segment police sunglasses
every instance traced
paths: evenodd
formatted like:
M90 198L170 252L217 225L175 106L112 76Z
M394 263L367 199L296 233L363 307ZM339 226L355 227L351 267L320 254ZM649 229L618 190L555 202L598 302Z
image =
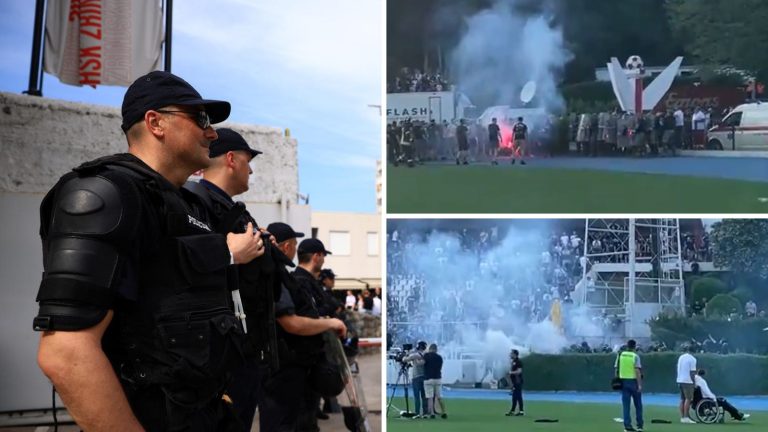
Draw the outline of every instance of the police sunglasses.
M200 128L204 130L211 126L210 118L206 111L203 110L199 111L187 111L179 110L175 111L167 110L156 110L156 112L166 114L185 114L192 118Z

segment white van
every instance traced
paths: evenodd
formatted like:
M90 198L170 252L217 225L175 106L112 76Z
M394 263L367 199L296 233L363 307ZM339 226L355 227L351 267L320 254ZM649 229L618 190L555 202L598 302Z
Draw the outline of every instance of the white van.
M707 139L708 149L724 150L768 150L768 103L758 103L742 104L730 112L720 123L709 130Z

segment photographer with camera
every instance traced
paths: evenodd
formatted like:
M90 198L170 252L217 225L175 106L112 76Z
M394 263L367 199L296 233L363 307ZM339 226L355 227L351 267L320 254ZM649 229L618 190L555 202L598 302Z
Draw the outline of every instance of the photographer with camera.
M417 343L416 351L407 355L403 358L403 362L409 363L413 366L411 369L411 380L415 403L415 414L414 418L426 417L427 407L427 403L424 382L424 352L428 345L422 340Z

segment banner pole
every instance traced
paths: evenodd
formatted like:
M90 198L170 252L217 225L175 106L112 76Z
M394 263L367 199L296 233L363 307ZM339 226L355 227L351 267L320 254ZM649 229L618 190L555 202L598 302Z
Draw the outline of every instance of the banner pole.
M30 68L29 81L28 89L24 93L35 96L42 96L41 75L40 71L41 67L42 36L43 30L43 23L45 4L45 0L36 0L35 15L33 35L33 41Z
M164 70L167 72L171 72L171 63L172 31L172 16L173 0L165 0L165 11L166 17L165 30L164 65Z

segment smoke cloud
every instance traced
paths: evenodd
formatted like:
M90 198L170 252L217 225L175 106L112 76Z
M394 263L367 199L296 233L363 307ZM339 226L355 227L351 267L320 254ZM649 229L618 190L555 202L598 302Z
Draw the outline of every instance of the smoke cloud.
M460 91L468 95L476 104L505 105L521 107L520 92L527 81L534 81L537 87L536 96L526 107L531 108L542 108L549 113L555 113L563 109L564 101L557 88L566 63L573 57L565 46L562 29L556 22L553 8L548 6L552 2L542 2L534 13L529 5L522 5L522 0L495 0L492 6L465 19L466 31L451 55L451 74Z
M512 225L502 239L493 239L497 234L489 230L479 244L469 244L457 234L435 231L417 241L411 238L404 249L403 261L409 270L402 272L402 277L419 279L420 303L404 305L417 313L406 318L411 327L405 339L398 342L414 342L418 339L440 343L442 352L475 353L488 365L493 363L495 374L507 367L510 349L518 349L523 356L529 353L558 353L570 345L582 341L569 341L561 329L550 320L550 301L541 301L542 297L551 290L552 281L546 279L541 257L548 251L551 235L556 232L554 227L517 227ZM592 320L593 312L564 304L562 314L563 324L580 336L603 337L606 331ZM526 304L531 305L534 314L527 313ZM399 272L389 272L396 279ZM469 243L479 241L474 237Z

